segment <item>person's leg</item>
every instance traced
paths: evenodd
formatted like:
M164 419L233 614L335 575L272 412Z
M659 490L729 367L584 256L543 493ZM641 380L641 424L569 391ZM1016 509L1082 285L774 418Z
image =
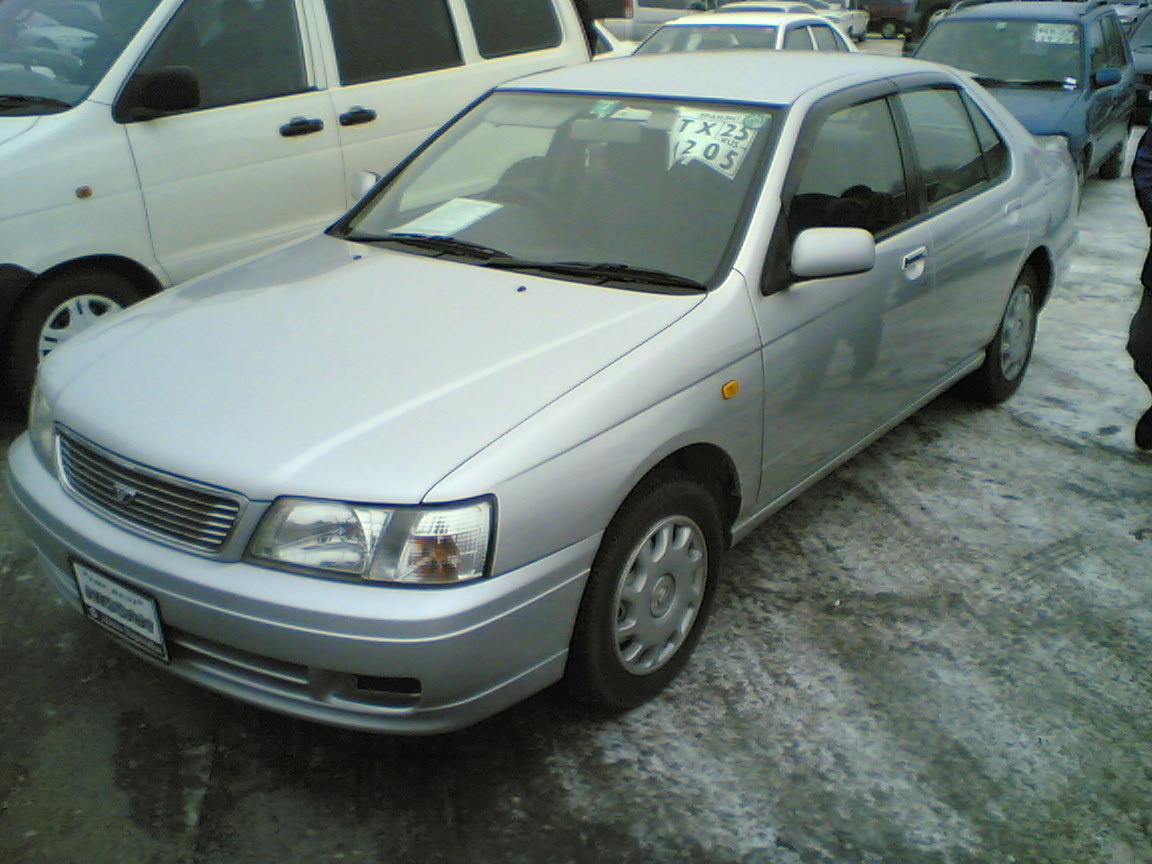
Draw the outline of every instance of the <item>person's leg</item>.
M1145 264L1142 280L1144 287L1140 303L1131 321L1127 346L1127 351L1132 358L1135 371L1152 393L1152 286L1152 253ZM1138 422L1135 431L1135 444L1142 449L1152 449L1152 408L1148 408Z

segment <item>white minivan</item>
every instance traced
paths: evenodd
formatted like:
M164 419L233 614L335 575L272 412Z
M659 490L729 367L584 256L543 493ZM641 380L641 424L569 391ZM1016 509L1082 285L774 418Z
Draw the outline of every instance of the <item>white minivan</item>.
M494 85L522 74L590 59L581 19L569 0L123 0L0 0L0 366L6 400L23 403L41 356L101 315L192 277L307 234L335 219L361 196L374 175L383 175L453 114Z

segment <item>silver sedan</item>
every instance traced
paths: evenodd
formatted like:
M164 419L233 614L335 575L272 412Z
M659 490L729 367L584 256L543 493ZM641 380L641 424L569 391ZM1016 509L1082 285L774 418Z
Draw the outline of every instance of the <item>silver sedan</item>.
M1010 397L1028 368L1037 314L1056 286L1074 233L1077 182L1066 154L1045 150L985 91L945 67L880 56L721 52L603 62L518 80L495 91L434 137L326 234L200 279L127 310L52 354L42 368L28 429L9 452L11 496L52 584L78 609L143 658L207 687L282 712L348 727L394 732L436 732L472 723L560 680L580 700L625 710L657 695L685 665L707 621L725 550L770 514L944 389L955 385L987 404Z

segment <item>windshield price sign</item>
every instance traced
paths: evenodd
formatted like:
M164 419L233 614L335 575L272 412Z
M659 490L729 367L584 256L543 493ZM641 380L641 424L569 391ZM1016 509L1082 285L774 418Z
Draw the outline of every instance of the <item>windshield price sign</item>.
M669 169L678 164L685 165L699 161L729 178L734 179L760 129L767 121L760 115L732 112L705 111L681 107L670 134Z

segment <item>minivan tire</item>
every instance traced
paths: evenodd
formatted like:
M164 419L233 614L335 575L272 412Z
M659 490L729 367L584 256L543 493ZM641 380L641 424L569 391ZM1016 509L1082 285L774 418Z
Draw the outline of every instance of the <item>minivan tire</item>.
M702 633L711 608L724 549L724 533L716 500L702 484L680 472L660 472L643 480L622 504L606 530L589 575L575 625L564 679L569 696L592 707L617 711L631 709L658 695L685 666Z
M13 407L24 407L27 403L39 364L51 349L92 326L106 315L136 302L142 298L141 292L133 281L121 274L93 267L84 267L47 276L30 286L26 297L15 313L8 332L5 351L4 399Z

